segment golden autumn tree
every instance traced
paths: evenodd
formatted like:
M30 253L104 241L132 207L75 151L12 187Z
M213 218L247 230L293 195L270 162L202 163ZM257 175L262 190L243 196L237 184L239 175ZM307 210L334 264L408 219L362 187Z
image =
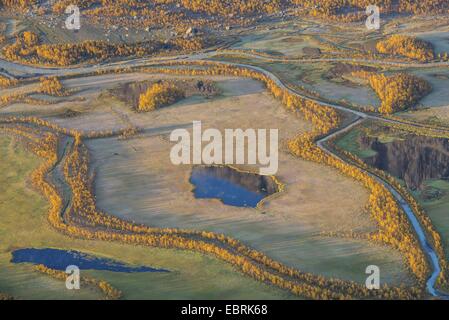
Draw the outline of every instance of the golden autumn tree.
M435 57L433 47L430 43L413 37L402 35L393 35L386 39L387 40L380 41L376 44L376 48L379 53L404 56L409 58L423 62L432 61Z
M181 99L185 97L184 92L171 83L165 82L156 83L149 87L146 92L140 95L138 104L137 109L139 111L151 111L159 108L165 106L172 104Z
M370 85L379 97L381 101L381 105L378 111L384 114L391 114L395 112L404 110L411 107L417 103L421 98L430 93L432 89L429 83L423 79L413 75L404 73L394 74L396 75L387 76L384 74L372 74L369 78L369 83Z

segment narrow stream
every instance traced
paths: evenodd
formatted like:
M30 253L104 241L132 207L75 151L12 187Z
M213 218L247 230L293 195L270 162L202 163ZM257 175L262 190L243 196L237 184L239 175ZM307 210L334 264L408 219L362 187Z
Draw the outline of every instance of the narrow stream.
M436 281L441 271L437 255L435 251L432 246L428 242L425 233L421 225L409 205L399 193L390 185L381 179L374 176L376 178L391 192L405 212L415 231L418 236L418 239L424 251L425 251L429 258L433 268L433 271L430 278L427 280L426 285L427 290L432 296L445 298L446 296L436 290L435 287Z

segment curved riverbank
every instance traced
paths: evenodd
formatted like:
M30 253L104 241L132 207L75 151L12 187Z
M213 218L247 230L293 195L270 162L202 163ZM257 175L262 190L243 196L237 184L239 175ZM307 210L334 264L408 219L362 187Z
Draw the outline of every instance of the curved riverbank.
M417 236L421 246L425 253L432 267L432 272L426 283L426 288L431 296L447 299L449 296L439 291L435 288L437 280L442 270L438 257L436 252L427 239L427 235L414 213L411 207L408 203L396 189L396 188L383 178L371 172L367 173L384 185L392 194L407 216ZM334 138L360 124L365 119L358 119L346 127L345 127L329 135L318 140L317 143L318 147L332 156L336 157L343 161L348 162L335 153L325 145L327 141ZM352 162L352 164L357 166L358 165ZM362 170L364 169L358 166Z

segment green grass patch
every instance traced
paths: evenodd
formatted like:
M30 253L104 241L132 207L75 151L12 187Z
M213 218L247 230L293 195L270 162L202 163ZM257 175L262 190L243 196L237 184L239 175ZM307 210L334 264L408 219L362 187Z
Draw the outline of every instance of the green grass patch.
M431 219L435 227L442 237L446 251L447 259L449 260L449 185L449 181L440 179L436 180L429 180L425 182L425 188L428 190L421 191L415 195L417 199ZM430 193L437 196L431 197L427 196ZM422 194L426 191L426 195Z
M336 145L341 148L354 154L360 158L365 158L373 156L377 154L377 152L371 149L362 149L358 141L361 134L361 130L357 129L352 130L341 138L337 140Z

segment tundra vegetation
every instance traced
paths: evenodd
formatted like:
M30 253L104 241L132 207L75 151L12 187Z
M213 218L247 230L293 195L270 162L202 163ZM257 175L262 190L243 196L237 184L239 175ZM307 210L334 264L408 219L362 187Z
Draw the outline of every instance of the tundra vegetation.
M415 275L418 287L406 289L402 288L386 287L379 291L372 291L356 283L326 278L292 269L272 260L263 254L247 247L235 239L209 232L154 228L125 221L98 210L90 187L91 181L89 174L89 153L83 142L84 137L105 136L118 133L87 133L81 134L73 130L69 131L43 120L34 118L10 119L5 123L21 123L38 124L58 133L73 136L73 147L64 164L64 176L72 191L73 204L68 212L63 212L63 201L57 189L45 178L47 173L58 161L57 150L57 136L49 134L32 149L48 160L33 173L32 180L35 186L44 194L51 204L48 216L51 225L62 233L76 237L109 241L117 241L130 244L142 244L167 248L182 248L211 254L230 263L243 272L259 280L273 284L299 295L311 298L386 297L412 298L420 296L430 268L408 222L392 196L385 187L363 171L326 154L316 146L313 141L316 136L327 132L339 124L339 116L333 109L302 99L279 86L264 74L249 69L210 63L206 63L210 68L198 70L163 68L148 69L148 71L157 72L204 75L213 74L249 77L263 82L271 93L283 102L288 109L300 112L315 125L315 131L299 136L288 143L292 153L305 159L326 164L361 182L371 192L369 206L371 217L377 221L380 229L369 236L373 241L385 243L401 251L411 272Z
M3 88L7 88L15 85L19 83L18 82L16 79L13 79L0 75L0 87Z
M125 278L122 273L81 270L81 275L101 281L105 281L122 292L122 298L164 298L168 296L180 299L195 296L206 298L214 297L218 299L224 294L218 287L230 292L229 298L237 296L242 298L256 296L262 299L295 298L289 294L236 273L234 269L214 258L184 251L132 246L110 242L88 241L66 236L58 232L47 221L48 202L29 186L29 175L41 164L42 158L33 154L30 149L31 144L38 141L41 130L22 127L20 135L14 127L1 126L0 151L5 157L0 166L2 173L0 179L4 186L8 181L9 187L1 192L3 218L0 224L0 228L4 231L5 239L0 246L0 292L5 293L1 298L36 299L103 299L105 295L94 285L82 285L80 290L66 290L64 282L43 271L54 271L22 264L11 264L10 247L55 247L87 251L95 254L122 260L132 264L143 264L167 268L174 272L160 273L137 273L127 274ZM17 286L17 283L29 283L29 286ZM209 283L198 287L198 283ZM151 287L146 286L148 282L152 283Z
M291 117L299 116L311 123L312 131L300 133L283 144L291 156L326 166L353 180L364 187L369 196L364 212L376 223L376 228L365 234L352 233L339 236L370 241L393 249L400 253L413 281L407 286L385 285L379 290L368 290L362 283L329 277L297 269L282 263L230 236L216 232L145 225L121 218L99 207L94 192L95 174L92 170L91 152L87 143L88 139L107 138L131 139L143 131L122 113L120 118L127 126L101 130L85 130L57 124L49 117L41 118L32 113L9 112L0 118L0 131L21 141L40 161L28 180L46 201L46 224L60 239L92 243L99 252L109 248L135 250L137 256L144 256L147 250L157 249L187 251L204 259L209 258L217 265L226 264L239 273L238 281L269 285L267 296L280 289L292 296L317 299L414 299L426 297L426 282L432 270L410 222L393 195L374 175L388 182L408 202L424 229L430 245L435 249L441 269L437 285L448 288L449 273L443 241L419 202L400 183L385 172L369 167L355 155L329 143L339 156L327 152L316 142L354 119L333 108L316 92L309 88L281 84L255 68L209 61L189 61L181 58L147 67L101 68L96 71L97 75L115 72L126 73L133 71L200 78L210 76L243 77L261 82L270 94L281 102ZM125 34L144 29L152 39L136 42L82 39L78 42L52 43L46 33L28 28L0 36L1 52L4 59L28 65L30 69L39 65L64 67L73 65L109 62L124 58L198 52L215 45L225 48L238 38L216 39L217 34L227 33L234 28L262 25L271 20L282 21L303 16L342 22L361 22L366 18L365 7L371 4L379 5L386 17L415 14L448 14L449 0L378 0L325 0L318 5L315 0L275 0L267 1L247 0L213 1L159 0L145 2L134 0L83 0L78 4L88 24L99 24ZM379 118L395 120L394 113L411 109L432 90L431 85L422 78L402 70L404 63L422 65L447 60L447 54L435 53L433 45L414 36L391 35L387 32L376 33L374 37L364 35L358 49L348 40L326 35L327 32L340 33L339 26L306 24L303 29L315 34L313 39L319 48L304 47L303 53L313 65L317 57L329 60L358 58L354 63L378 64L377 59L387 59L391 64L376 68L350 72L353 77L363 79L378 96L381 104L378 110L372 106L363 110L380 112ZM31 96L34 92L57 97L69 96L72 92L62 85L61 78L49 76L28 79L32 92L19 92L16 87L23 82L20 77L25 72L11 63L14 76L1 72L0 86L7 94L1 96L1 108L20 108L17 104L45 104L44 100L39 102ZM138 96L135 110L149 113L131 113L136 117L149 117L189 95L174 82L163 81L152 84ZM1 11L22 13L39 18L63 13L70 0L51 3L35 0L0 0ZM229 50L227 54L246 56L244 62L262 61L266 64L289 59L281 53L255 50ZM423 125L404 120L387 124L405 131L426 135L447 136L446 131L434 125ZM122 288L96 277L86 277L83 281L113 299L122 297ZM38 265L35 270L59 280L62 273ZM361 48L370 41L373 51ZM286 87L306 93L302 97ZM308 75L300 75L301 80L309 81ZM0 299L9 298L8 294L0 294ZM405 21L401 27L409 29Z

